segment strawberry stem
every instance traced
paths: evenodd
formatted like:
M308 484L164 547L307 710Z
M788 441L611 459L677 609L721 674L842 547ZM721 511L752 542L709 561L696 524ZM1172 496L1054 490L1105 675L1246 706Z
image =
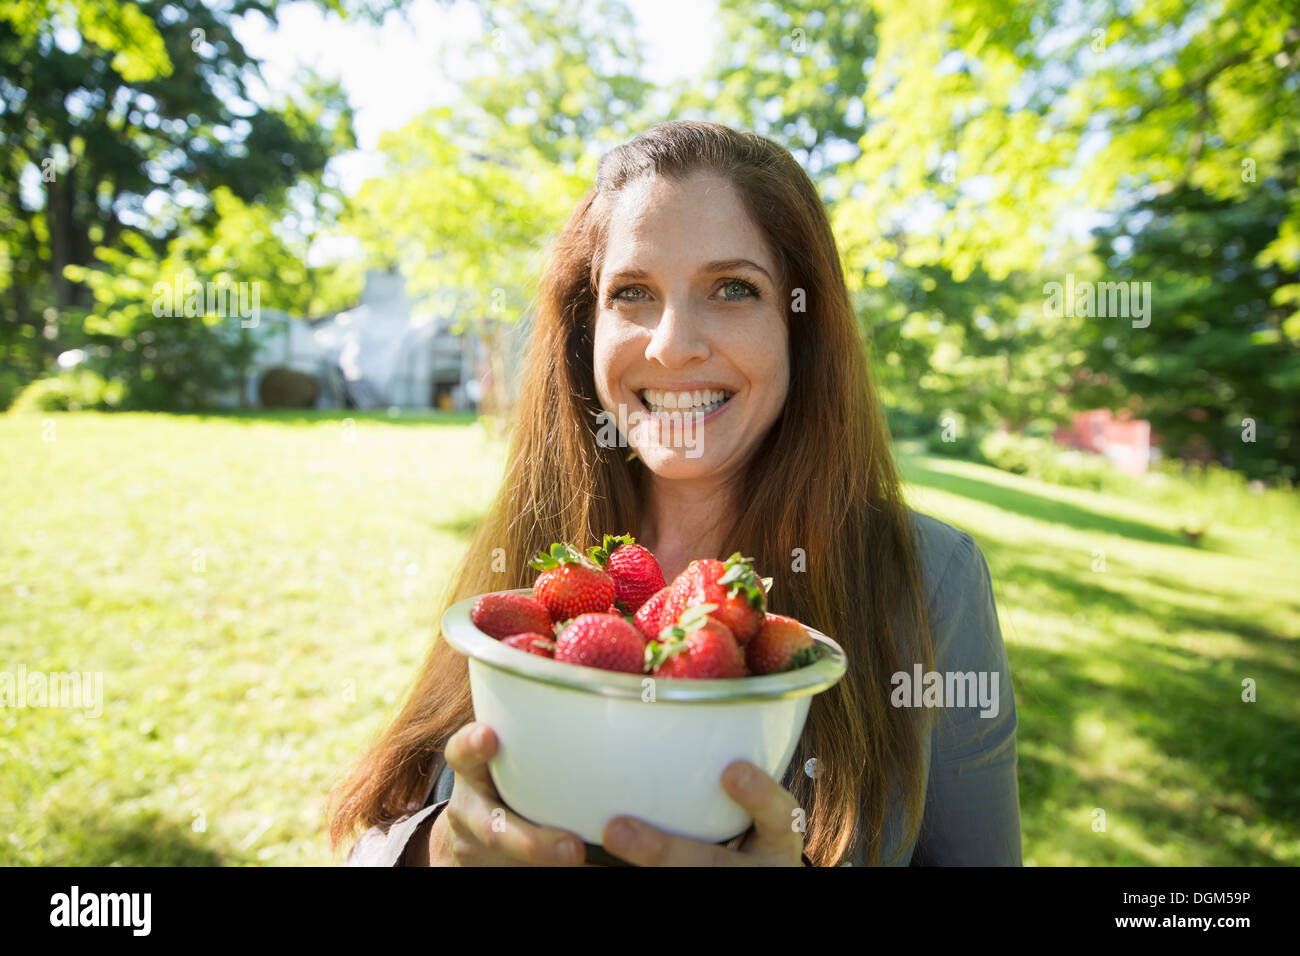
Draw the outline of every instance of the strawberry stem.
M602 568L606 567L610 556L621 546L635 544L635 538L628 534L613 535L604 534L602 543L588 549L587 555Z
M585 556L575 548L567 543L559 542L552 544L549 550L540 552L529 562L530 567L543 571L556 568L566 564L577 564L600 569L602 565Z

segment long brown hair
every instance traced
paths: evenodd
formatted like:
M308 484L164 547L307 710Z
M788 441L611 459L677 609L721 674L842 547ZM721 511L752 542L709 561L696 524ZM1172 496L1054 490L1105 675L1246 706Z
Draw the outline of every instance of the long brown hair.
M643 462L597 440L598 401L593 370L593 326L604 241L616 192L645 175L680 178L696 172L719 173L735 186L779 261L788 295L804 308L788 308L790 385L784 409L749 462L736 493L738 515L719 557L738 551L753 557L759 573L774 579L768 598L770 610L797 618L836 638L848 653L848 673L836 687L814 698L795 761L817 757L820 774L795 773L792 791L807 815L806 853L816 865L836 865L862 840L868 863L880 861L886 816L898 799L906 817L899 847L909 844L920 826L923 793L921 737L928 722L889 704L890 676L919 662L929 671L933 653L913 527L890 453L889 436L853 314L829 220L813 183L785 148L760 136L708 122L676 121L654 126L601 158L595 187L582 198L554 243L541 281L503 486L457 568L442 607L475 594L531 585L530 558L557 540L585 548L607 532L640 533ZM399 714L330 794L330 838L334 848L359 828L383 824L416 810L450 736L473 718L466 660L437 637Z

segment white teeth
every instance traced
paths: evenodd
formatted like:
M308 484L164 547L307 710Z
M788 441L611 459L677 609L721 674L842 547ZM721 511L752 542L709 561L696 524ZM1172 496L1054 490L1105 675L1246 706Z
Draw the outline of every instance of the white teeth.
M692 392L666 392L650 389L641 391L642 399L653 414L660 414L671 411L682 411L686 413L699 414L710 412L726 402L731 394L723 390L705 389Z

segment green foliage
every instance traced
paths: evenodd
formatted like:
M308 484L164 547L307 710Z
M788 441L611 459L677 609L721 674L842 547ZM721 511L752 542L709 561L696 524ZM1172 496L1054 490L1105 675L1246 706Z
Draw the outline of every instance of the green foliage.
M1217 199L1185 186L1137 203L1097 233L1096 257L1108 265L1107 278L1128 282L1150 282L1151 313L1149 326L1135 329L1128 320L1089 320L1073 336L1086 357L1074 371L1076 401L1087 404L1127 404L1134 414L1150 420L1167 454L1214 455L1256 478L1293 480L1300 471L1300 408L1294 398L1300 390L1300 339L1286 330L1290 308L1273 303L1273 292L1297 277L1273 262L1261 265L1261 253L1272 245L1289 211L1288 185L1267 178L1241 200ZM1300 170L1300 151L1288 160L1292 177Z
M952 413L975 426L1002 422L1015 429L1037 418L1066 419L1069 406L1070 365L1077 359L1071 333L1080 320L1046 317L1033 296L1042 283L1021 272L996 281L979 268L963 282L956 282L949 271L936 265L902 272L885 288L866 286L853 296L871 352L877 381L886 402L937 421L944 412Z
M485 407L503 412L508 403L505 328L523 319L531 304L549 243L595 178L597 142L612 145L638 131L647 116L648 83L636 76L641 66L629 11L621 4L519 0L480 7L484 37L469 50L488 66L463 84L461 100L454 106L435 108L381 139L385 168L362 186L350 208L345 224L360 238L372 263L401 267L420 310L435 316L454 316L461 328L475 333L485 342L492 369L493 394L486 396Z
M509 322L519 319L534 290L546 238L558 231L588 180L594 178L594 163L586 159L581 174L566 173L543 154L511 141L515 130L487 116L474 129L452 108L438 108L381 140L386 169L363 185L354 202L347 226L360 236L374 262L402 267L414 294L434 310L457 304L465 316L492 316Z
M898 441L928 437L934 428L934 421L930 416L912 412L907 409L893 406L886 406L884 410L886 419L892 438Z
M1108 0L1086 5L958 0L927 4L883 2L824 10L806 0L772 0L759 4L722 2L726 41L698 95L682 95L679 104L770 135L804 157L828 200L845 270L888 404L931 416L952 408L978 424L1004 423L1013 430L1035 419L1063 420L1070 410L1127 401L1134 392L1180 449L1197 431L1199 446L1266 477L1293 474L1295 405L1277 392L1297 387L1292 370L1300 340L1300 95L1300 24L1293 4L1278 9L1270 0L1158 0L1140 5ZM1043 284L1070 272L1096 282L1125 267L1138 279L1161 279L1158 306L1168 329L1120 335L1117 353L1100 352L1114 328L1044 313ZM1198 196L1231 213L1214 230L1200 222L1210 257L1180 256L1174 243L1151 252L1141 269L1104 248L1099 262L1074 245L1066 225L1086 209L1116 212L1133 223L1129 236L1148 228L1144 203L1159 196L1169 217L1209 210ZM1269 436L1247 447L1239 439L1241 419L1249 414ZM1177 366L1178 335L1207 326L1216 334L1201 334ZM1250 321L1223 315L1246 299ZM1080 369L1101 376L1101 389L1076 377Z
M17 397L10 410L16 414L50 411L111 410L122 406L125 391L121 382L107 380L90 369L79 368L30 383Z
M29 381L29 377L16 369L0 364L0 410L10 408L14 400Z
M5 144L0 173L0 343L8 372L26 381L48 373L58 352L95 340L108 347L113 323L129 331L149 297L103 296L107 288L139 285L142 270L129 261L184 258L202 278L260 271L268 299L300 312L339 304L341 287L358 288L356 277L337 278L305 265L306 248L329 228L342 205L324 170L329 157L355 146L350 108L338 84L305 72L275 98L261 95L259 65L242 47L231 28L236 17L255 11L275 21L278 0L254 0L231 7L194 0L93 0L24 0L4 5L0 18L0 133ZM157 407L187 407L212 396L196 396L188 380L141 372L146 388L127 382L129 403L150 392ZM388 1L331 3L324 5L343 13L356 7L368 14L393 6ZM182 380L187 394L167 397L161 385ZM219 354L186 362L214 367L228 356ZM116 276L96 284L89 273L116 268ZM123 360L132 366L144 348Z
M112 57L109 66L127 82L145 81L170 76L173 69L163 38L152 20L136 3L113 0L8 0L0 9L0 18L20 37L28 41L39 37L47 24L56 23L75 29L87 42Z
M649 84L635 76L642 63L634 45L630 14L622 4L572 4L550 0L493 4L481 8L484 36L469 52L481 56L489 66L465 82L460 104L433 109L380 141L386 168L364 184L352 206L348 224L377 263L402 266L416 295L425 298L430 309L460 306L457 311L513 323L523 314L542 267L541 253L595 177L594 143L627 137L638 130L635 117ZM440 300L448 289L455 290L452 303Z
M973 431L963 428L958 431L950 438L945 439L942 427L931 431L925 437L925 449L934 454L971 461L981 461L980 446L981 432Z
M1011 432L991 431L979 441L980 458L989 464L1011 473L1065 486L1101 491L1107 487L1107 481L1116 474L1116 467L1104 456L1073 449L1062 448L1049 439L1022 435Z
M193 247L184 239L171 243L171 255L161 258L141 235L124 232L119 249L97 248L98 268L70 268L70 274L93 292L94 306L84 312L80 330L70 331L65 340L89 352L89 367L124 387L123 407L138 409L179 410L209 408L217 397L241 389L243 370L256 348L239 305L248 304L247 314L253 317L254 292L260 301L262 284L233 285L242 278L239 272L201 273L184 256ZM197 307L194 314L185 314L191 301ZM214 292L224 290L219 303ZM178 282L183 295L175 297Z
M803 163L827 195L840 195L851 183L836 174L862 152L858 143L867 128L861 103L877 48L878 11L870 4L828 4L818 0L790 0L756 3L746 0L721 0L718 11L722 38L702 85L685 84L677 94L673 118L697 117L752 130L783 144Z
M612 145L638 133L656 111L648 102L653 87L642 75L644 65L633 15L623 2L604 0L498 0L477 5L483 36L467 53L483 57L488 69L469 77L462 86L460 136L480 136L485 156L517 159L521 149L570 173L591 159L594 144Z

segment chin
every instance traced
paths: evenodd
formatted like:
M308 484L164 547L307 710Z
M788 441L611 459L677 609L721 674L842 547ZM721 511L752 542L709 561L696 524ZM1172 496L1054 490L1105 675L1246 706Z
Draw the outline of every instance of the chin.
M718 464L716 455L706 454L693 457L694 452L686 449L653 446L636 450L638 455L647 468L660 478L668 480L687 480L708 477L717 470Z

